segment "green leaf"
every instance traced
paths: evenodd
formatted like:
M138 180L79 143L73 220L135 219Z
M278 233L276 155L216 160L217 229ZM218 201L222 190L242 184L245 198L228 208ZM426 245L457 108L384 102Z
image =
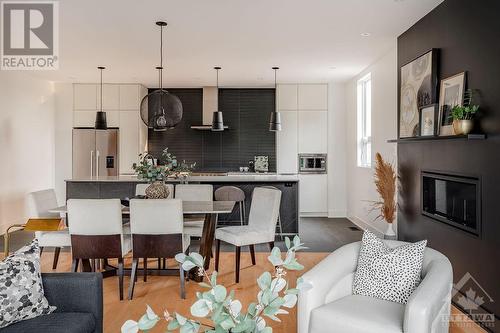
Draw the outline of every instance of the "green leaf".
M262 290L268 289L270 287L272 280L271 274L268 272L264 272L257 280L259 287Z
M239 300L235 300L230 302L229 308L231 312L231 314L235 317L239 315L241 311L242 307L242 305L240 301Z
M288 250L290 248L291 244L290 239L289 237L285 237L285 244Z
M138 323L135 321L132 320L128 320L122 325L121 329L121 333L137 333L139 330Z
M228 330L236 326L232 318L228 317L220 323L219 324L223 329Z
M209 313L211 310L212 305L211 302L204 299L199 299L191 306L190 310L192 315L196 317L206 317Z
M187 321L187 319L178 313L177 314L176 312L175 317L177 320L179 324L179 325L184 326Z
M281 256L281 252L279 248L275 246L268 257L268 259L274 267L275 266L281 266L283 263Z
M285 299L281 297L277 297L271 301L269 305L270 307L279 308L284 304L285 304Z
M283 306L289 308L293 308L296 304L297 300L297 296L293 294L286 294L284 297L284 302Z
M167 330L171 331L172 330L178 329L180 326L179 321L178 323L177 319L174 319L170 321L169 322L167 326Z
M218 275L217 271L214 271L211 276L210 283L211 281L212 286L215 286L217 283L216 284L217 280L217 275Z
M197 267L192 261L188 260L186 260L182 265L183 270L185 271L189 271L193 268Z
M273 293L278 293L286 287L286 280L282 278L276 278L272 280L272 282L270 288Z
M227 293L226 289L224 286L220 285L216 285L213 289L213 292L215 299L216 302L222 302L225 300Z
M178 263L182 263L181 264L185 262L187 256L185 256L187 255L183 253L179 253L175 255L175 259Z
M285 294L290 294L297 295L299 291L298 289L294 288L289 288L291 289L287 289L285 292Z
M193 262L194 263L199 267L202 267L204 264L204 260L202 256L199 253L193 252L189 254L189 256Z
M252 316L255 316L256 312L256 303L250 303L248 306L247 312Z
M159 318L158 317L154 319L150 319L147 314L145 314L139 319L138 324L138 328L141 330L145 331L149 330L154 327L159 320Z
M266 327L262 330L258 332L260 333L271 333L273 332L271 327Z

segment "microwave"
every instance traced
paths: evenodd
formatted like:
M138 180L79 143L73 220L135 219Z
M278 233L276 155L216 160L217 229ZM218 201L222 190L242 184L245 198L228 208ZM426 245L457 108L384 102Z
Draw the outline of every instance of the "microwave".
M299 154L299 173L317 173L322 174L327 173L327 154Z

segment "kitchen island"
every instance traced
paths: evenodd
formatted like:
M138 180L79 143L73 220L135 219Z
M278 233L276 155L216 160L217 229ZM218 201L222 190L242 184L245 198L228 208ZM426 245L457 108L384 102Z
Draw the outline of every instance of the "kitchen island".
M235 186L240 188L245 192L246 198L246 214L245 221L248 221L248 215L250 210L251 196L254 188L264 186L273 186L282 191L280 213L280 217L284 234L291 235L298 234L299 207L298 194L299 181L297 175L255 174L236 174L218 175L193 175L188 178L187 182L193 184L213 184L214 190L222 186ZM79 178L66 180L66 199L79 198L117 198L122 199L134 197L136 184L146 182L138 179L136 176L119 176L117 177L99 177ZM239 209L237 204L232 213L219 216L219 225L239 225ZM181 181L177 179L168 179L166 183L178 184Z

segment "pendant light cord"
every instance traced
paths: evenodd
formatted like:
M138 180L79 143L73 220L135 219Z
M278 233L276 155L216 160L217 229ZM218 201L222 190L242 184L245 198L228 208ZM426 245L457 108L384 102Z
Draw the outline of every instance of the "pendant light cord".
M103 109L103 81L102 77L103 73L103 68L99 68L100 70L100 97L101 101L100 106L100 110L102 113Z
M162 90L162 79L163 61L163 26L160 26L160 90Z
M217 91L219 87L219 70L220 69L216 68L216 81Z

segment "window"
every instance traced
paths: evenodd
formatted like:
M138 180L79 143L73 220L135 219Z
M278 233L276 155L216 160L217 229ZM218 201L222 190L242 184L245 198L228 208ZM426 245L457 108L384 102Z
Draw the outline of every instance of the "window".
M372 144L371 135L371 72L360 79L357 84L357 163L358 167L364 167L371 168L371 142Z

